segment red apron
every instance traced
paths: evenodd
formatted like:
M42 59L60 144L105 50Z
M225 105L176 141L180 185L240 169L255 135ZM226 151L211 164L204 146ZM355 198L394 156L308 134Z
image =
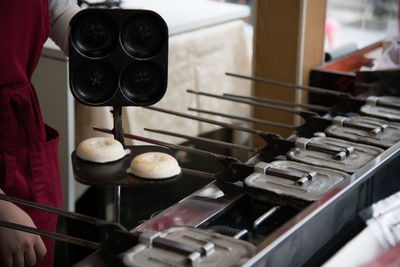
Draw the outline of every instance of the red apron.
M62 199L58 152L58 131L44 125L37 97L31 82L31 77L40 57L42 47L49 34L49 19L48 0L13 0L11 1L0 1L0 138L0 186L6 194L20 198L53 206L60 207ZM52 214L32 209L21 207L30 215L38 228L51 231L56 231L57 217ZM36 266L53 266L54 240L43 238L48 252L46 258Z

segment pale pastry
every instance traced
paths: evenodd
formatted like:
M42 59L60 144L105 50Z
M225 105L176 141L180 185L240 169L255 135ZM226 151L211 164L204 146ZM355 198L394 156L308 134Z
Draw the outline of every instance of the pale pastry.
M181 169L176 159L172 156L166 153L156 152L148 152L137 155L131 162L131 166L127 169L127 172L139 177L143 178L156 179L163 179L172 177L181 173Z

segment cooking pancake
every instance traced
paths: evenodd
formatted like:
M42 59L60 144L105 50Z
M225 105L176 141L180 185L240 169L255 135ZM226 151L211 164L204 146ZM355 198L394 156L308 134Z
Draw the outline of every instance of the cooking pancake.
M77 156L82 159L85 160L98 163L105 163L115 161L120 159L124 157L129 152L124 150L122 144L118 141L112 138L104 137L95 137L84 140L77 146L76 152Z
M181 173L181 169L176 159L172 156L166 153L158 152L148 152L140 154L133 158L130 166L127 170L127 172L139 177L147 179L164 179L172 177Z

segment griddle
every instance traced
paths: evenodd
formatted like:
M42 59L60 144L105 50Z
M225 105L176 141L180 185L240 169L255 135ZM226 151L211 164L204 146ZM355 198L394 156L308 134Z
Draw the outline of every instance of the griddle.
M129 149L132 152L119 160L108 163L95 163L80 159L76 154L76 150L72 154L72 164L75 180L81 183L89 185L106 186L122 185L127 186L159 185L177 181L182 176L180 175L163 179L149 179L141 178L126 172L130 165L134 157L140 154L148 152L160 152L169 154L173 156L173 152L169 149L164 147L143 145L144 146L126 146L125 148Z

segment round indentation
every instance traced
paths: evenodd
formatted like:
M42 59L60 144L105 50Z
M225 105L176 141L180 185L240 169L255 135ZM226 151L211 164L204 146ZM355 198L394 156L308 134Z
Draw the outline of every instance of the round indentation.
M121 43L127 53L136 58L148 58L155 55L163 46L168 39L168 32L166 24L162 18L156 13L147 11L147 12L134 15L124 24L121 35Z
M113 97L113 95L117 92L118 86L118 77L114 70L108 65L102 62L98 61L90 61L85 63L78 67L73 76L73 81L72 83L74 92L80 100L88 104L98 105L104 103Z
M162 98L163 95L165 94L166 88L163 75L159 68L152 64L147 62L137 62L127 67L124 71L121 78L121 89L125 97L136 105L139 105L143 106L153 104Z
M71 36L74 47L83 54L90 57L102 57L112 52L118 41L118 30L115 21L105 13L101 12L82 12L71 24Z

